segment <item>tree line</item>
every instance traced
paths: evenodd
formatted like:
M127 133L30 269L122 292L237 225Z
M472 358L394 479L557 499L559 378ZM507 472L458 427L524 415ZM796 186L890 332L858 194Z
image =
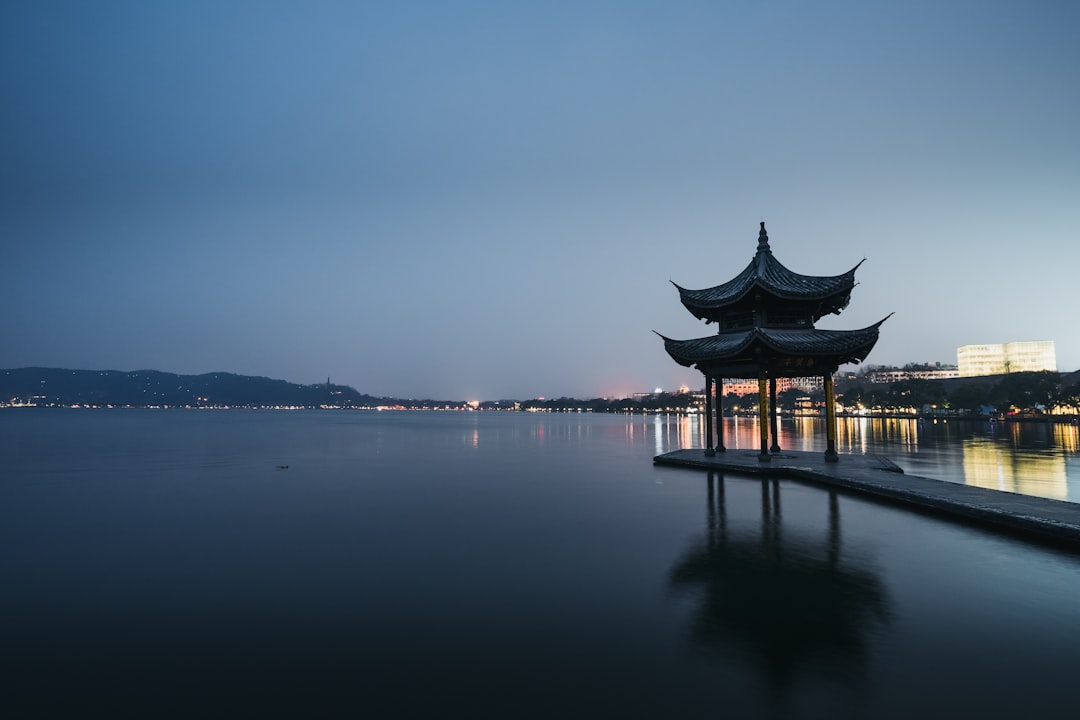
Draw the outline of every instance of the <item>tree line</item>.
M1013 412L1035 411L1044 412L1059 408L1063 409L1080 407L1080 384L1064 384L1060 373L1049 371L1006 374L986 379L976 378L953 379L948 381L930 380L908 380L892 383L887 387L854 383L837 396L837 400L847 407L859 406L873 410L893 411L912 408L919 410L929 407L962 413Z

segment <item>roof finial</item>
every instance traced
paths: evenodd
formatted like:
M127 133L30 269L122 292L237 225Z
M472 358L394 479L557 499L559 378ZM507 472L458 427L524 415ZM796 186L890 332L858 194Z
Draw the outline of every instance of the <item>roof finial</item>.
M761 220L759 233L757 251L760 252L764 251L767 252L772 252L769 245L768 236L765 227L765 222Z

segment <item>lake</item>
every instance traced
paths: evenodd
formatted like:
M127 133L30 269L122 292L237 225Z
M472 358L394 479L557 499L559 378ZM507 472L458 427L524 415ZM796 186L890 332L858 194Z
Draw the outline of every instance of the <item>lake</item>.
M1059 715L1075 701L1071 683L1080 664L1080 556L848 495L801 484L652 466L652 455L701 442L695 418L582 414L302 411L0 410L0 578L0 672L4 707L35 716L77 716L116 708L148 716L243 715L418 717L554 717L717 715L778 718ZM951 427L944 435L922 426L910 471L925 474L939 462L966 478L967 445L1009 446L1009 439ZM863 447L895 459L911 446L910 431L861 426L842 434L842 450ZM823 443L785 422L784 447L823 450ZM1048 435L1064 459L1066 496L1076 453L1067 458L1056 435Z

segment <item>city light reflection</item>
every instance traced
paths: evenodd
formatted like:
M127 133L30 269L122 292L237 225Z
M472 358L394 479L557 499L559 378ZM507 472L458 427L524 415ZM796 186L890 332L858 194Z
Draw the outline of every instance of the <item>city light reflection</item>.
M1060 499L1068 497L1068 487L1065 458L1061 455L1033 452L1015 452L996 443L981 438L963 439L963 467L966 484L996 490Z
M874 454L895 462L905 473L987 488L1058 499L1079 500L1080 492L1080 427L1066 424L970 421L943 419L847 417L837 419L837 450L842 454ZM655 455L679 449L705 448L705 424L703 416L670 414L647 419L636 415L629 418L624 428L629 442L648 442ZM826 446L824 419L808 416L778 418L780 452L823 452ZM758 417L723 417L723 442L728 451L758 451L760 441ZM1070 497L1070 475L1074 489Z

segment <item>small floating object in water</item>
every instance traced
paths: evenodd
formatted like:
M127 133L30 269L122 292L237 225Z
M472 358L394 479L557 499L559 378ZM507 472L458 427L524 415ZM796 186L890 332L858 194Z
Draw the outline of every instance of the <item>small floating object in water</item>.
M289 469L289 466L287 465L279 465L275 467L277 468L276 469L282 470Z

